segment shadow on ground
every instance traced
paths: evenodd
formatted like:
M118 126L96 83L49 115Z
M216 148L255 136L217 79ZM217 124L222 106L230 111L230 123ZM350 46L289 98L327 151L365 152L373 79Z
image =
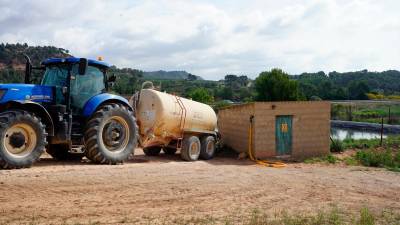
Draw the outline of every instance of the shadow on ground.
M177 153L174 155L169 155L161 153L157 156L145 156L141 148L140 150L139 148L135 150L135 155L128 160L123 163L124 164L147 163L196 163L194 162L187 162L182 160L179 153ZM213 159L207 160L198 160L213 165L241 165L245 166L254 164L255 163L247 159L238 159L238 154L232 150L228 149L223 149L218 151ZM38 162L37 162L32 166L36 167L57 166L71 166L94 165L99 165L92 162L84 157L81 161L58 161L52 158L48 155L44 154Z

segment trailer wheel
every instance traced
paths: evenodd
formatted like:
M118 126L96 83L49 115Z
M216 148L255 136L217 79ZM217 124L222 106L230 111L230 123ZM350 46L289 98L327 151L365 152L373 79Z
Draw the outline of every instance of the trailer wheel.
M175 155L175 154L177 151L177 149L175 148L165 147L164 146L163 151L166 155Z
M192 136L184 138L182 147L181 152L181 158L186 161L194 161L198 160L200 153L201 148L201 144L199 138L196 136Z
M81 161L84 155L83 153L70 153L69 150L69 146L67 145L59 144L49 145L46 151L51 157L59 161Z
M159 154L161 151L161 147L157 146L151 146L153 147L149 147L143 148L143 152L144 152L146 156L155 156L159 155Z
M12 110L0 113L0 168L9 169L29 167L40 158L41 154L45 151L46 139L47 135L44 124L42 124L39 118L32 114L25 111Z
M114 164L119 163L127 159L132 154L137 143L137 134L138 130L134 116L132 111L122 105L116 104L107 104L96 111L87 123L84 137L85 143L85 154L87 158L96 163L101 163Z
M206 160L213 158L215 153L215 138L212 136L206 136L201 139L201 145L200 158Z

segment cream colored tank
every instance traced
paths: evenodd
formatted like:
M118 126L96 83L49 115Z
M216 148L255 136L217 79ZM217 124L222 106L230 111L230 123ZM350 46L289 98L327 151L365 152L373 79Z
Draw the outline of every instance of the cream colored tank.
M136 111L136 116L139 128L139 132L141 137L142 147L157 145L167 145L172 140L179 138L184 134L190 133L197 134L205 134L203 133L215 134L217 123L217 118L213 109L208 105L173 95L161 92L151 89L142 89L138 101Z

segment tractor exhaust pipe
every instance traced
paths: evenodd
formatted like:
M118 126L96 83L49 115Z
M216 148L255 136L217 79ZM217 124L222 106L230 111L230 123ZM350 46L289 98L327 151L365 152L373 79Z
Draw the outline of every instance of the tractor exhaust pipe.
M31 82L30 78L31 80L32 66L31 61L28 55L27 54L23 54L26 61L25 68L25 78L24 83L28 84L32 83Z

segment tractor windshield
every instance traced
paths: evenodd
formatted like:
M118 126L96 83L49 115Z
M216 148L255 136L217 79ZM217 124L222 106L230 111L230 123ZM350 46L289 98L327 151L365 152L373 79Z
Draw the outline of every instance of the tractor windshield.
M63 87L67 86L66 81L67 81L68 69L67 65L60 65L54 64L56 65L51 65L47 66L42 81L42 85L53 86L55 86L56 92L55 97L57 105L58 104L65 104L65 98L62 92L62 87Z
M104 75L103 71L99 68L94 66L89 65L85 74L86 75L78 75L78 64L73 64L71 72L71 84L70 88L71 104L76 110L82 109L87 100L88 100L95 95L99 94L105 91ZM58 104L64 104L64 96L62 93L62 87L67 87L68 65L60 64L55 64L47 66L42 82L42 85L52 86L56 86L56 100Z
M65 65L51 65L46 67L46 70L42 81L42 85L55 86L62 86L60 87L66 86L67 77L68 71L68 67Z

